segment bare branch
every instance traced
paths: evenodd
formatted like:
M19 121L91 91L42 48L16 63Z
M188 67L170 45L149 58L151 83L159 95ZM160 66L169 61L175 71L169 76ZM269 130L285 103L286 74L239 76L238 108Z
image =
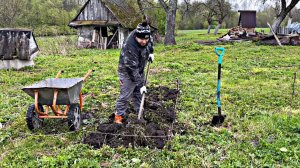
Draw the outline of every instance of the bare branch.
M159 0L159 1L161 5L167 13L168 9L169 11L169 6L167 4L164 0Z
M142 0L137 0L138 5L141 12L144 17L146 17L143 5L141 1Z
M281 7L284 11L286 8L286 0L281 0Z

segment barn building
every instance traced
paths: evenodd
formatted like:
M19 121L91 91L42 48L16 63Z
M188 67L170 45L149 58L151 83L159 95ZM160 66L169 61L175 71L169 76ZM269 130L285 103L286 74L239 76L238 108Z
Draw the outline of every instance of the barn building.
M77 15L69 24L70 27L77 29L78 41L77 47L82 48L97 48L101 49L114 48L121 48L124 42L128 36L131 31L142 21L142 14L140 13L126 1L122 0L88 0L81 9ZM151 26L152 30L154 31L157 29Z

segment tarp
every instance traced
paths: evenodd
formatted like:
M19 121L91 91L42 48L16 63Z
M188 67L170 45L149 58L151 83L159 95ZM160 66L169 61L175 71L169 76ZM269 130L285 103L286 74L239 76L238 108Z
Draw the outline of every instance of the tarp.
M292 23L290 26L286 27L290 29L288 30L292 33L296 33L300 34L300 23L296 22Z

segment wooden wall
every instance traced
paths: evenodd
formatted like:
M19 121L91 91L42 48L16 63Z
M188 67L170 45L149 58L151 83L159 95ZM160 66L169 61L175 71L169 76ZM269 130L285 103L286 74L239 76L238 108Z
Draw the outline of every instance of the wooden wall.
M119 27L117 32L109 37L107 31L108 31L107 27L103 26L102 27L92 26L82 26L77 28L78 40L78 45L77 43L78 48L92 48L107 49L108 44L110 48L117 48L115 47L121 48L124 42L130 33L128 29L123 28ZM113 38L113 41L110 40Z
M84 9L79 15L76 20L110 20L117 21L117 20L114 16L104 5L100 0L91 0Z
M32 34L32 32L28 31L21 31L11 30L13 31L5 30L0 30L0 59L3 60L14 60L12 59L28 60L32 59L32 54L38 50L37 45L34 40Z

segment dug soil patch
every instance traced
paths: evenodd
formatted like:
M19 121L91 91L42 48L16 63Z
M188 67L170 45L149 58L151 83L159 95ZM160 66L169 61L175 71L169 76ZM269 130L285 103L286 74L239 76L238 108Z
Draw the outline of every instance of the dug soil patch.
M138 120L138 114L132 109L134 108L129 108L127 116L123 121L123 125L114 124L114 113L109 118L109 122L98 125L97 131L89 133L84 139L84 143L88 144L96 148L100 148L104 144L114 147L122 146L127 147L135 147L139 146L142 147L157 148L162 149L165 145L167 140L171 138L173 134L178 133L182 133L184 129L183 125L173 121L177 120L176 119L176 106L178 99L179 93L179 89L172 89L165 87L159 86L161 87L149 88L145 99L144 116L143 120Z

